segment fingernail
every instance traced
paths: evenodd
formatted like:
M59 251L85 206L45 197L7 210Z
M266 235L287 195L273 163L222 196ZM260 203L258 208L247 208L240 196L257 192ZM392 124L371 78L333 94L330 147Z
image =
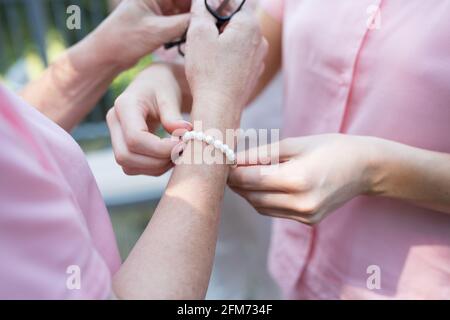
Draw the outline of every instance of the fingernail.
M184 126L191 128L193 127L193 124L188 121L187 121L183 119L179 119L181 120L177 120L177 122L182 123L183 123Z
M176 129L176 130L172 132L172 136L179 138L181 138L186 132L190 131L190 129L184 128L179 128L181 129Z

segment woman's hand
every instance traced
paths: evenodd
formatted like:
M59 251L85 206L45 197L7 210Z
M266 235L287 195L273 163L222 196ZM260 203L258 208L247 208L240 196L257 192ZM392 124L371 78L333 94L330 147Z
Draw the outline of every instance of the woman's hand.
M114 65L119 65L124 69L131 67L141 58L157 49L167 42L182 35L188 27L190 15L189 13L190 1L172 0L123 0L113 12L90 36L92 41L95 45L94 54L103 60Z
M229 179L229 184L232 189L243 197L261 214L276 217L292 219L310 225L318 223L334 210L356 196L371 192L378 179L375 161L378 143L374 143L374 138L333 134L326 135L287 139L271 147L272 152L279 149L279 160L277 151L268 159L262 157L268 153L263 152L261 148L248 151L238 155L239 168L232 170ZM269 166L259 165L248 165L251 159L259 163L280 163Z
M263 69L263 59L268 46L260 33L255 19L250 13L244 12L236 15L220 36L214 20L204 6L204 2L200 0L195 3L193 9L194 15L188 37L188 47L186 53L186 71L195 101L192 116L193 120L201 121L204 129L234 129L238 124L245 97L250 94L257 79ZM187 89L180 90L176 74L180 72L179 66L158 64L152 66L140 74L124 93L118 98L113 109L108 114L107 119L111 134L116 161L123 167L124 172L130 175L146 174L151 175L160 175L172 167L171 154L181 150L171 150L179 143L171 139L160 139L152 133L154 128L161 123L168 133L176 131L181 134L185 130L192 130L192 125L183 121L181 115L182 95Z
M192 125L181 118L181 92L170 66L162 64L154 64L142 72L119 97L116 101L114 107L108 112L107 120L110 130L113 147L116 160L126 174L133 175L143 174L147 175L158 176L164 173L172 167L171 156L172 149L180 142L169 138L161 139L153 133L161 122L165 130L171 134L175 131L180 134L192 129Z
M185 14L173 16L161 16L161 14L186 11L189 1L180 7L176 4L182 0L124 0L114 12L94 31L59 57L44 73L41 77L27 86L21 93L24 99L67 131L72 130L89 113L106 91L112 81L118 74L136 63L140 58L156 49L165 42L178 36L186 30L189 20L189 14Z
M242 109L250 96L260 75L264 69L264 59L268 49L267 42L262 36L255 16L244 7L242 11L238 12L225 27L221 34L217 28L215 19L207 10L202 0L193 1L191 22L187 37L186 54L186 75L191 89L194 102L193 110L194 114L201 113L203 117L208 117L208 114L214 113L218 117L224 116L233 117L233 125L237 125Z
M130 299L201 299L205 296L213 264L220 216L220 211L228 170L227 166L220 164L215 165L202 162L194 166L183 160L174 170L167 188L148 226L120 270L114 277L113 286L117 296ZM261 60L265 50L262 39L251 16L244 13L236 16L236 20L232 20L220 37L214 22L204 8L204 0L197 0L194 7L194 16L189 35L186 61L191 87L194 94L193 119L218 129L225 129L238 124L232 122L239 117L242 106L242 98L236 94L246 94L249 86L244 80L252 81L261 69ZM187 148L181 157L186 161L189 156ZM195 141L187 144L202 146L201 142ZM242 69L234 67L237 62Z

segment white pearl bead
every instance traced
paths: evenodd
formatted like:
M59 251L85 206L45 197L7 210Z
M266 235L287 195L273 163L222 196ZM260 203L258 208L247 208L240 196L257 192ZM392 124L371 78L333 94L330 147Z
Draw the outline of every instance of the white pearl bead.
M206 135L205 142L209 144L213 144L214 143L214 139L213 137L208 135L207 137Z
M195 135L195 139L199 141L203 141L205 138L205 134L202 132L197 132Z
M212 145L217 149L221 151L230 162L235 163L236 159L236 156L233 149L232 149L227 145L221 141L220 140L216 140L211 136L204 133L200 131L190 131L192 132L187 132L182 136L182 140L187 143L188 141L192 140L196 140L205 142L210 145Z

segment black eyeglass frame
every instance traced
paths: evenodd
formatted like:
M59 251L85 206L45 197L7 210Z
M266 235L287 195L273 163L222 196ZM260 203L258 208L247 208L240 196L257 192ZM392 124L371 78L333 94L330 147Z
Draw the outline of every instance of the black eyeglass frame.
M247 0L243 0L239 6L235 11L228 15L223 16L218 13L223 9L222 7L228 4L229 0L225 0L219 7L218 9L214 9L208 4L208 0L205 0L205 6L210 14L217 20L216 25L219 30L234 17L233 16L241 10ZM185 55L181 47L187 40L187 35L188 29L183 34L179 40L173 41L165 44L164 47L167 50L172 48L176 46L178 47L178 53L184 57Z

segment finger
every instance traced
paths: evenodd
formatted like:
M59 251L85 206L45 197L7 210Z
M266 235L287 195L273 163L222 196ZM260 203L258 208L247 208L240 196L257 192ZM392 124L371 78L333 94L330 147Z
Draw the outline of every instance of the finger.
M167 15L174 14L174 1L172 0L158 0L156 1L159 6L160 10L161 10L162 14Z
M261 208L255 208L255 209L258 213L262 215L271 217L276 218L286 219L295 221L308 225L314 225L316 222L313 216L295 213L289 210L277 209L269 208L265 208L259 207Z
M302 145L299 139L289 139L291 138L270 144L260 146L239 152L237 154L237 165L240 166L264 165L275 164L283 163L294 157L299 155L302 149Z
M257 208L261 207L275 209L291 210L295 207L292 204L293 200L291 195L286 193L280 192L253 191L249 191L244 189L236 188L232 188L235 192L247 200L253 207Z
M188 12L191 6L191 1L189 0L174 0L174 4L180 11L181 12Z
M201 19L205 19L211 22L215 25L215 19L210 13L207 9L205 5L205 1L203 0L192 0L191 9L192 18L195 20Z
M236 188L232 188L232 190L244 198L250 205L254 207L257 212L263 215L268 216L293 220L308 224L314 223L314 215L306 213L303 213L297 209L295 202L289 194L277 192L251 192Z
M172 163L169 158L163 159L143 156L143 155L131 153L128 149L122 132L122 129L114 111L108 113L107 122L110 130L112 143L114 154L119 165L123 167L130 167L142 170L150 171L154 172L158 172Z
M128 108L114 108L123 133L127 148L131 152L147 156L167 159L169 158L173 147L175 147L178 142L171 139L162 139L148 131L148 127L146 122L147 116L145 109L139 107L131 103ZM133 102L130 99L129 102Z
M157 177L162 175L166 173L175 166L171 163L170 162L167 166L159 169L146 169L127 167L123 167L123 172L127 175L132 176L143 175Z
M263 145L245 150L238 152L236 156L238 166L245 166L264 165L277 164L283 162L280 156L280 143L269 144Z
M161 38L161 43L167 42L179 37L185 33L189 26L190 18L191 16L189 12L184 14L175 15L169 16L155 16L149 17L149 22L151 18L151 22L148 23L153 26L157 26L161 31L159 34Z
M273 173L269 174L264 174L263 170L269 169L265 166L248 166L246 167L238 167L231 170L228 179L228 185L235 188L244 189L248 191L288 191L289 189L287 186L283 185L283 179L278 175Z
M139 107L140 104L144 110L154 110L149 112L151 116L146 119L147 128L151 131L154 129L156 124L155 119L160 120L165 130L171 134L176 130L181 129L186 130L182 134L187 130L192 130L192 124L183 120L181 112L182 96L180 88L175 77L167 67L162 64L154 64L153 66L140 73L116 102L118 109L123 108L127 109L132 105ZM148 109L147 106L153 106Z
M191 123L184 120L181 113L181 96L177 94L176 90L170 90L169 88L165 90L157 90L156 102L160 113L160 118L162 125L167 132L171 134L175 131L182 132L178 130L184 129L187 131L191 131L193 127Z
M160 0L161 1L148 0L144 0L145 5L147 6L150 11L158 15L164 14L162 13L160 2L164 2ZM123 2L125 1L121 0L119 0Z
M203 0L193 0L191 10L191 21L188 34L188 42L196 36L195 39L200 39L207 37L218 37L219 32L216 26L216 22L214 17L207 10Z

